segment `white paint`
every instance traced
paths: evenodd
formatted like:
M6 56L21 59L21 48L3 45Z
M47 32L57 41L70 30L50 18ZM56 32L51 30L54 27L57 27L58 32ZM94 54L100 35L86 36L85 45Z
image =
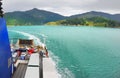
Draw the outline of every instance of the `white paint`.
M51 58L43 58L43 77L46 78L59 78L59 76L56 69L55 64Z
M28 65L34 65L32 66L36 65L34 66L39 66L39 54L37 53L33 53L32 55L31 53L30 59Z
M28 67L26 71L25 78L39 78L39 67Z

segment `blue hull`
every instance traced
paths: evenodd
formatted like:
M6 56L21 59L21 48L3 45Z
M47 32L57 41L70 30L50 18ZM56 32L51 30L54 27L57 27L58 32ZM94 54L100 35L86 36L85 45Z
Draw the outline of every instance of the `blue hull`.
M5 20L3 19L5 18L0 18L0 78L11 78L12 72L12 60L10 46L8 35L6 24Z

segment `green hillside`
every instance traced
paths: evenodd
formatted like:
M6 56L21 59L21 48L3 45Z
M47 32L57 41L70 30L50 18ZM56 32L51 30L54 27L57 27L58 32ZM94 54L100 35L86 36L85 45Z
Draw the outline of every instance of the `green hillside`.
M19 11L13 12L5 13L5 18L7 22L7 25L42 25L48 22L60 20L64 19L65 17L61 15L47 11L41 10L34 8L34 9L26 11L21 11L23 12Z
M13 26L21 25L19 26L26 25L46 25L44 24L51 25L67 25L65 26L70 25L79 26L83 25L88 26L96 26L111 27L120 27L120 14L114 14L114 15L102 12L94 12L96 11L86 12L87 13L73 15L68 17L60 15L60 14L55 13L43 10L40 10L35 8L27 11L18 11L5 13L5 16L4 16L7 22L7 25L15 25Z
M101 12L93 11L89 11L91 12L88 12L80 14L73 15L68 18L81 18L88 17L86 18L90 17L88 18L93 17L103 17L108 19L113 20L120 22L120 14L112 14Z
M95 16L97 17L90 17L86 18L88 17L80 18L69 18L67 19L54 22L50 22L46 24L48 25L64 25L69 26L67 25L81 26L97 26L110 27L120 27L120 23L106 18Z

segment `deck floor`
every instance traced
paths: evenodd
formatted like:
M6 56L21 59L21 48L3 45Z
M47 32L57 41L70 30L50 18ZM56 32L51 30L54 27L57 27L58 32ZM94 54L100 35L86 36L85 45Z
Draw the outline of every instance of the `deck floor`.
M15 72L14 73L12 78L24 78L27 67L27 64L19 64Z
M58 74L56 69L55 64L52 60L52 58L43 58L43 78L58 78L59 74Z

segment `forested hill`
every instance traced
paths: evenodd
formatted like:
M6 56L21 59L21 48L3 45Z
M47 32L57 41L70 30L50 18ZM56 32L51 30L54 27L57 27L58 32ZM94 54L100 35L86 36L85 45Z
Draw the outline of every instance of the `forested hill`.
M51 12L43 10L41 10L34 8L34 9L26 11L18 11L5 13L5 19L7 20L7 24L10 25L42 25L48 22L60 20L65 19L65 17L61 15Z
M114 21L115 20L110 20L110 19L98 16L94 16L96 17L85 17L81 18L75 17L77 18L71 18L67 19L54 22L50 22L46 24L49 25L60 25L71 26L69 25L74 26L96 26L109 27L120 27L120 22Z
M78 14L70 16L70 18L84 18L85 16L85 18L98 17L102 17L112 20L120 22L120 14L111 14L102 12L90 11L91 12L81 13L83 14Z
M5 18L7 22L7 25L16 25L14 26L19 25L42 25L46 24L51 25L56 25L54 24L59 25L59 24L62 25L86 25L90 26L88 25L99 26L97 25L104 26L109 26L110 24L111 28L113 26L117 27L115 26L119 26L120 18L120 14L114 14L114 15L106 13L100 12L90 11L92 12L85 12L87 13L73 15L68 17L60 15L60 14L55 13L43 10L40 10L36 8L26 11L18 11L5 13Z

